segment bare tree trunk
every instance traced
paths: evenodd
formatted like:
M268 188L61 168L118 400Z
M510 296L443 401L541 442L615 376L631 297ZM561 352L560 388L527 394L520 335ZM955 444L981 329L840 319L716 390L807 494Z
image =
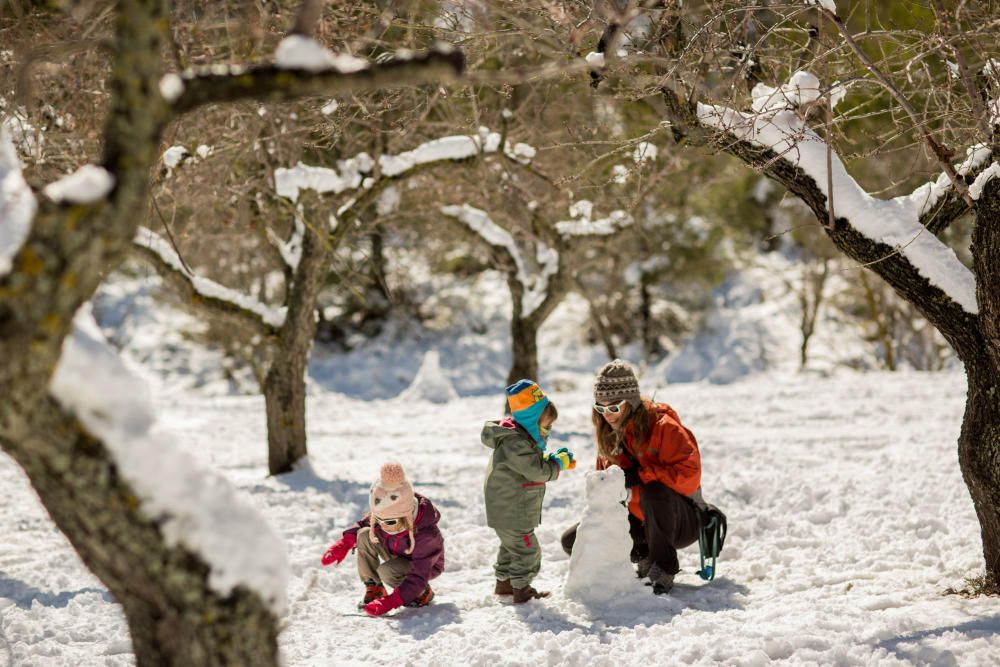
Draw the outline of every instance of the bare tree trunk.
M815 331L815 326L819 310L823 301L823 293L829 270L829 260L825 259L822 262L822 269L818 271L809 266L804 269L803 282L803 289L800 295L800 302L802 309L801 329L802 335L802 341L800 351L800 370L804 370L808 361L808 348L809 342Z
M963 478L969 490L980 523L987 578L985 591L1000 594L1000 499L1000 402L997 397L997 388L1000 384L1000 378L995 369L967 369L968 383L967 403L959 439L958 454Z
M280 332L274 357L263 386L267 414L269 471L272 475L288 472L307 454L306 423L306 374L309 354L316 330L315 308L318 296L330 259L330 245L308 222L304 232L302 254L289 290L288 314Z
M640 279L640 305L641 333L642 337L644 354L647 361L651 359L658 351L658 338L653 324L652 309L652 300L648 284L644 276ZM612 359L617 358L617 355L612 355Z
M888 327L885 322L886 315L877 300L866 270L862 270L858 273L865 295L866 302L876 327L876 338L882 343L884 351L886 368L892 371L897 370L894 349L894 342Z
M538 367L537 334L539 326L534 318L527 318L513 317L511 323L512 347L512 363L507 382L510 384L520 379L538 380Z

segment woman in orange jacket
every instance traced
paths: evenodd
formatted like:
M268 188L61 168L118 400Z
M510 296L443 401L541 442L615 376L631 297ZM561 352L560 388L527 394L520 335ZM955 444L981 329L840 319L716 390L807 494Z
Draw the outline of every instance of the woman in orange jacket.
M672 587L674 576L679 570L677 550L692 544L698 540L699 522L693 499L700 493L701 463L696 440L671 407L641 397L636 377L627 363L617 359L600 368L595 379L592 417L597 447L597 469L618 465L625 471L625 484L629 491L628 510L633 546L631 556L640 578L648 577L657 594L666 593ZM576 525L562 536L564 550L570 553L576 538Z

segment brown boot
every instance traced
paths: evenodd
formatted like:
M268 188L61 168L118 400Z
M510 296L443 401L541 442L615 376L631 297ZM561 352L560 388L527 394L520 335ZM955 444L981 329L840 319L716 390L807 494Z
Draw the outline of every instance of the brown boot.
M539 599L551 596L550 592L542 592L538 591L529 585L522 588L513 588L513 602L516 604L521 604L533 599Z
M496 596L497 595L504 596L513 595L514 590L509 580L497 580L496 583L494 592Z

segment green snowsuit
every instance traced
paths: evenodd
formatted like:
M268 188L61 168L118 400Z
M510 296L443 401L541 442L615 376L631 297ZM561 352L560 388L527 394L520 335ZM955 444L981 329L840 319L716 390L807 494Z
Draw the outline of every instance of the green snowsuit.
M560 469L557 463L546 459L542 449L524 429L508 418L502 422L489 421L485 423L481 436L482 443L493 450L484 485L487 525L495 529L501 543L494 569L498 580L509 581L514 588L522 588L529 585L540 569L541 553L533 530L541 521L541 512L545 491L545 483L558 478Z

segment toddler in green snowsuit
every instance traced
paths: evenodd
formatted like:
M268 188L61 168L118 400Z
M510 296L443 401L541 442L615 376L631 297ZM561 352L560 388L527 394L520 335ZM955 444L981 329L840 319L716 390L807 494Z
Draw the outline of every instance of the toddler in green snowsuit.
M487 524L495 530L501 542L495 565L496 595L513 595L514 603L522 603L535 598L547 597L549 593L536 591L530 584L541 568L541 552L533 530L540 522L546 482L557 479L561 471L575 467L573 456L565 447L552 454L545 454L546 442L559 412L535 383L529 380L520 380L505 389L512 416L499 421L486 421L481 436L482 443L493 450L484 486Z

